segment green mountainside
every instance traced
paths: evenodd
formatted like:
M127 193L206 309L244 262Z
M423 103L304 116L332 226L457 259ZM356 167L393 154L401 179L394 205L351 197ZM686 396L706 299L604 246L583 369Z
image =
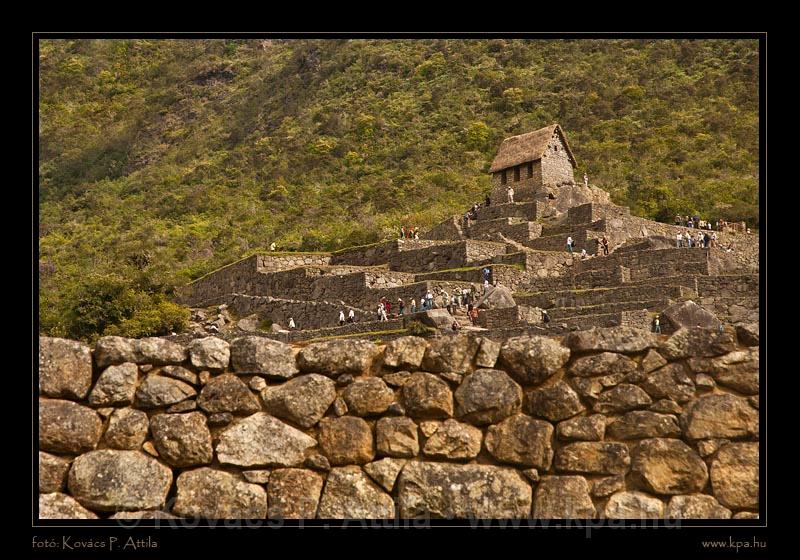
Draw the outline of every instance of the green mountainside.
M103 334L156 335L182 328L187 312L168 301L173 288L276 242L280 250L319 251L369 243L394 236L401 225L427 227L481 199L489 188L488 167L502 138L558 122L563 126L578 161L577 178L584 174L639 216L669 221L677 213L758 223L758 43L754 40L429 40L50 40L40 42L39 157L40 332L87 339Z

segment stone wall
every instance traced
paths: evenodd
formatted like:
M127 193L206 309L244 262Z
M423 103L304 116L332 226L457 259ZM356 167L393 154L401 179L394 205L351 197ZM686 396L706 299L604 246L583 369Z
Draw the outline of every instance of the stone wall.
M500 341L464 336L395 339L384 348L360 339L317 342L300 349L259 336L227 341L215 338L194 339L187 347L161 339L101 338L93 348L64 339L39 339L39 518L47 518L409 518L754 518L759 512L759 357L757 325L730 330L682 329L668 337L625 327L568 333L563 339L529 336Z
M451 216L422 235L422 238L428 240L441 240L454 241L463 239L463 235L461 223L461 218L458 216Z
M516 203L512 205L505 203L507 198L504 190L502 199L493 200L493 204L488 207L483 207L478 210L478 221L512 217L517 217L525 219L529 221L534 221L544 216L545 211L547 204L541 201Z
M490 238L498 233L517 241L522 241L538 237L541 233L542 229L542 225L534 222L523 221L519 218L502 218L494 220L480 220L473 222L467 230L467 235L472 239L483 239Z
M271 272L290 269L305 266L324 266L330 263L331 257L329 253L296 253L281 255L273 255L268 253L258 255L258 269L263 272Z
M572 163L569 157L565 146L559 134L555 133L548 144L547 148L542 156L541 165L541 184L557 186L562 184L574 182L574 173Z
M370 245L345 249L332 253L330 264L341 264L363 266L372 266L383 265L389 262L393 256L403 251L409 251L443 244L443 241L433 240L403 240L400 239L391 241L378 243Z
M507 189L510 185L515 190L514 200L520 202L533 200L536 192L542 185L542 162L539 160L531 163L531 173L529 177L527 162L526 163L504 170L506 175L506 184L502 184L502 170L492 174L492 186L491 199L497 203L506 203L508 198L507 195ZM515 167L519 170L519 181L515 180Z

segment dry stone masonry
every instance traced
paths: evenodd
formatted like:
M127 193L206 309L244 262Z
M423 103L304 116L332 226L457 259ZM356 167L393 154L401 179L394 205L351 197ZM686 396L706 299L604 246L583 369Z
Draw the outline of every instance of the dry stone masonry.
M681 328L669 337L627 327L602 328L570 333L562 337L521 336L499 341L474 334L433 338L401 337L380 346L365 340L332 340L299 347L252 335L228 342L214 336L195 340L185 346L163 339L101 338L93 349L71 340L40 338L39 467L39 517L51 519L145 518L470 518L726 518L759 515L759 354L757 325L735 329Z

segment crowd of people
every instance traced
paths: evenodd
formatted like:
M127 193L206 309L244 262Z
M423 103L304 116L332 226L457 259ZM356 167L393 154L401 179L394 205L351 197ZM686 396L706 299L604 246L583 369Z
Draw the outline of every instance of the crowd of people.
M400 229L400 239L410 239L419 240L419 228L415 226L407 228L403 225Z
M684 232L679 232L676 237L676 247L679 248L683 247L690 248L700 247L699 248L717 247L717 232L712 232L709 236L708 232L699 231L694 235L689 231Z

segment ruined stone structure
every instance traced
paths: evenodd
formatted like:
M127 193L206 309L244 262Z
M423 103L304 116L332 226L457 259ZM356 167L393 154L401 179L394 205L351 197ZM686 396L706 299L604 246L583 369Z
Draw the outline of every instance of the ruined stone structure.
M677 236L700 231L630 216L629 209L612 204L604 190L572 181L575 158L559 125L552 126L504 140L492 165L494 204L479 209L477 219L466 222L457 214L431 229L419 240L395 240L328 253L257 254L195 280L180 292L179 301L197 309L193 336L217 334L228 339L250 333L290 342L325 337L378 333L383 340L400 335L413 320L447 328L452 321L434 321L422 313L410 317L408 306L431 292L440 308L439 294L466 291L483 292L483 268L490 268L492 282L513 290L516 307L481 309L476 328L486 329L481 335L498 338L528 333L539 334L621 325L649 328L655 316L673 304L692 300L728 324L758 322L759 236L731 229L717 233L717 243L706 248L677 247ZM403 317L392 316L390 322L378 322L377 302L384 297L394 304L401 298L408 307ZM357 325L338 326L339 312L351 309L356 313ZM451 311L462 326L469 324L463 307ZM505 186L515 186L515 204L506 203ZM542 310L547 310L552 320L546 328L541 324ZM599 242L605 237L611 254L605 255ZM222 305L225 313L219 316L216 310L199 310ZM567 237L574 239L573 253L567 252ZM299 329L287 331L290 316ZM269 330L254 328L268 323L275 326ZM581 250L587 250L588 259L578 258ZM204 327L218 323L212 331Z
M177 524L177 518L412 518L752 519L759 515L759 336L757 324L724 329L682 328L669 337L626 327L573 332L559 338L525 336L499 341L477 336L402 337L380 346L366 340L337 340L310 344L301 349L262 337L196 339L186 346L163 339L101 338L93 348L65 339L41 338L39 353L39 517L46 519L148 519Z

